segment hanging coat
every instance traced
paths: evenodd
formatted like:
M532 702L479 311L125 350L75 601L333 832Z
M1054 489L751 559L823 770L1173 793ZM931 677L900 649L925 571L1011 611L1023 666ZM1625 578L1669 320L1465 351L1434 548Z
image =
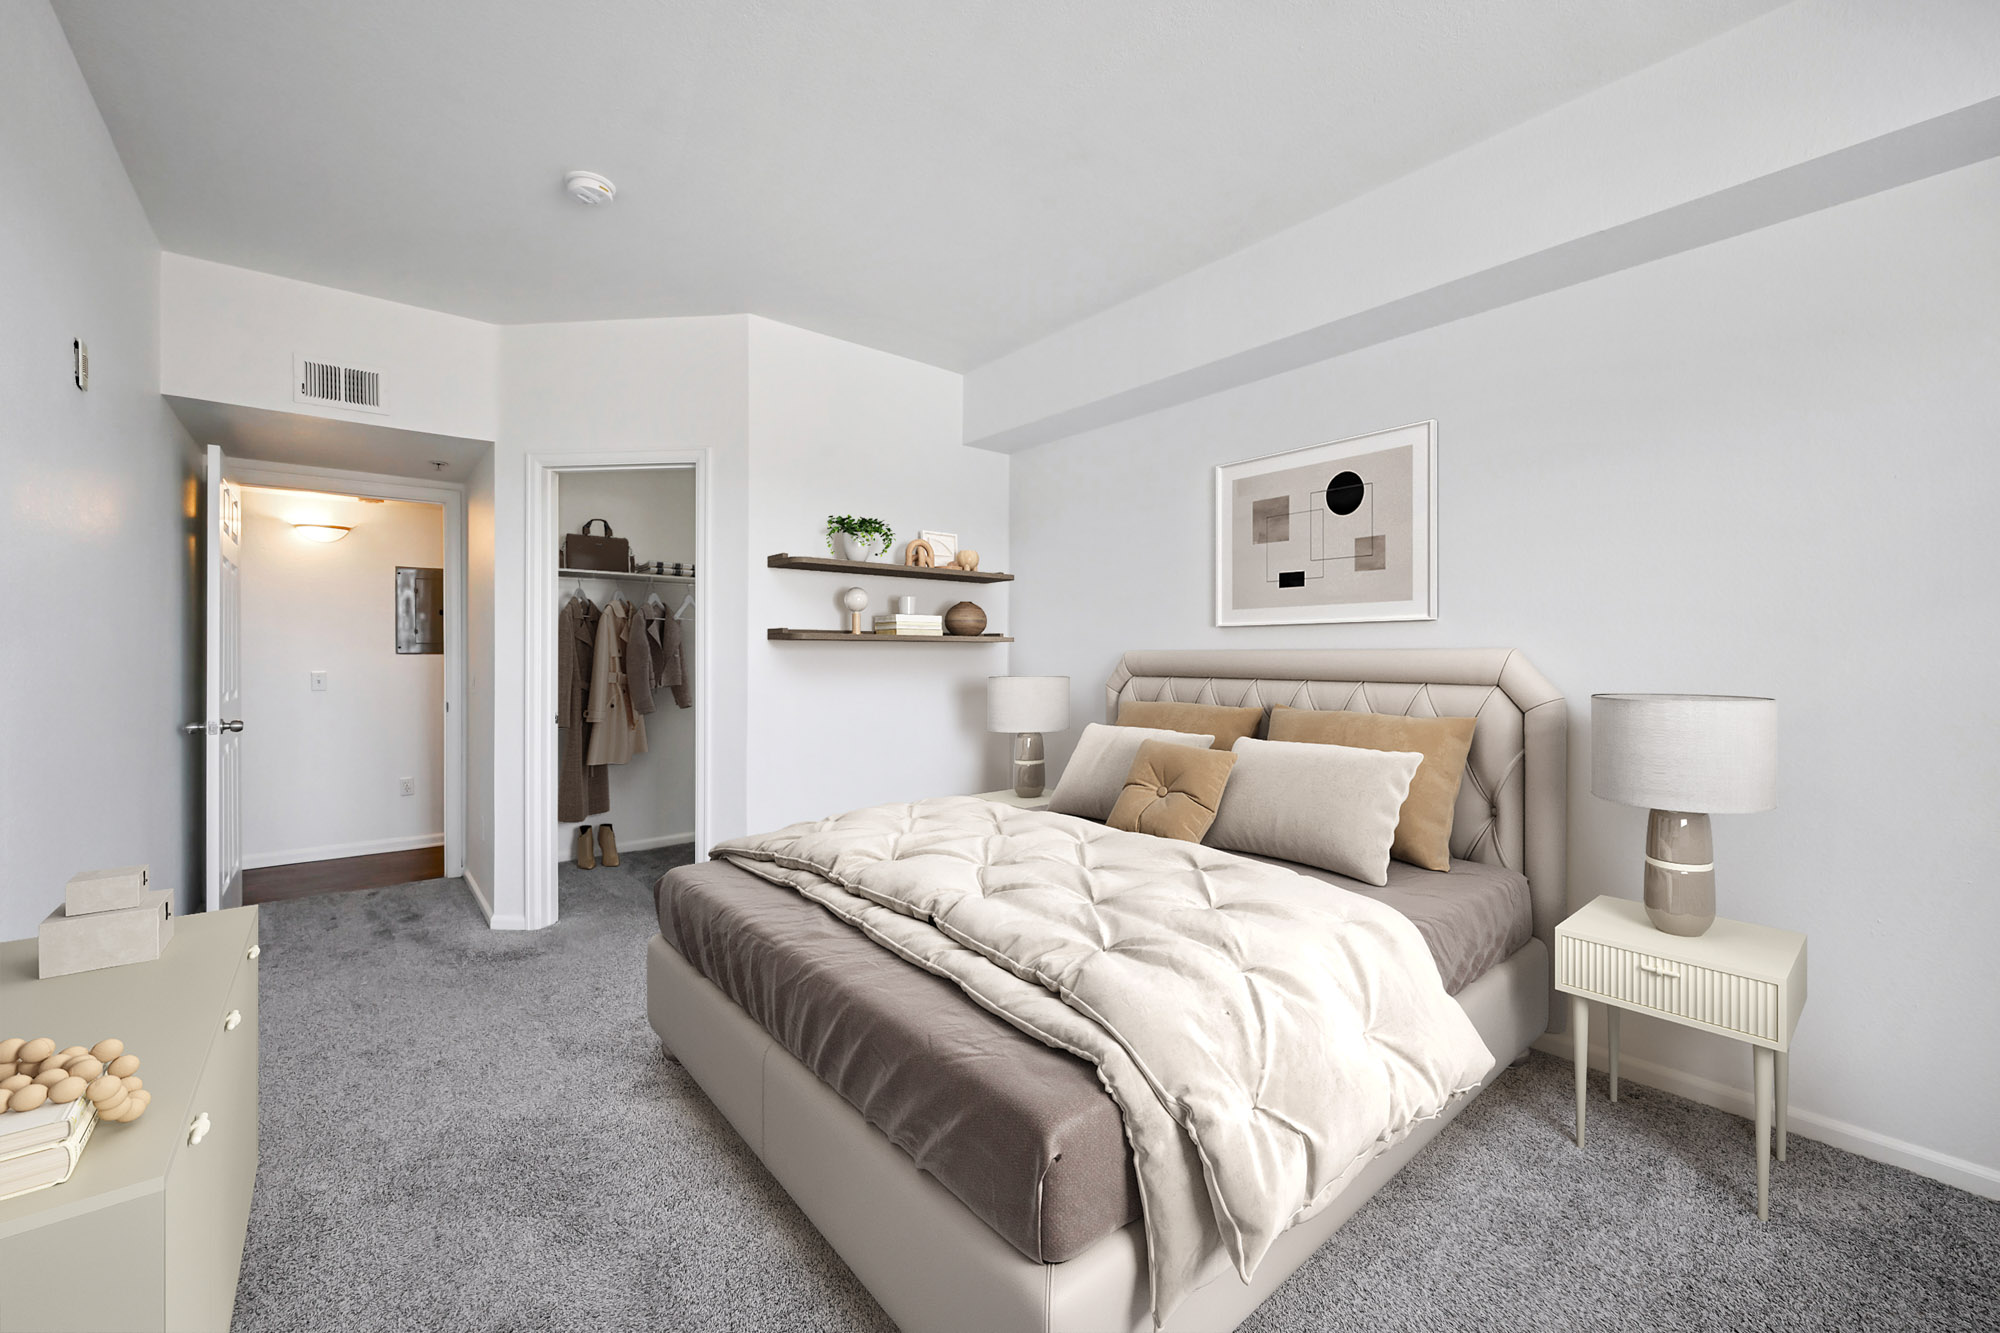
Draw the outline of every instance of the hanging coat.
M585 715L592 724L584 758L587 764L625 764L648 748L643 718L634 710L625 670L629 631L645 632L636 617L636 607L619 599L606 606L601 615L595 644L591 684Z
M608 770L603 765L587 766L585 760L588 733L587 702L600 614L593 604L579 595L567 602L560 613L558 627L558 724L561 730L557 818L564 822L579 822L609 810Z
M653 687L670 687L677 706L683 709L692 707L692 690L684 659L681 623L661 607L661 615L647 619L645 626L649 642L649 657Z

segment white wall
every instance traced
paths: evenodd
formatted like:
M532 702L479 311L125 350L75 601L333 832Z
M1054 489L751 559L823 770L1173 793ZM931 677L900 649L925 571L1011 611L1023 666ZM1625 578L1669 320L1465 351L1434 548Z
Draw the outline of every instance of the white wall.
M465 875L489 916L493 913L491 887L495 882L495 829L519 816L511 812L504 815L496 809L494 680L495 660L494 620L495 538L494 462L490 451L476 463L466 485L467 572L466 735L466 826Z
M67 877L82 869L145 862L186 911L200 894L200 744L181 736L179 726L200 716L199 614L193 517L199 464L190 442L159 397L159 249L53 13L39 0L0 6L0 182L0 406L0 454L5 463L0 592L8 630L0 647L0 683L8 708L0 776L0 939L27 936L61 899ZM89 392L78 392L71 379L71 339L89 343L93 370Z
M442 845L444 836L444 655L395 653L395 571L398 566L443 567L444 516L439 505L396 501L379 502L251 487L245 489L242 582L243 849L246 868ZM342 541L324 544L304 540L290 526L299 522L330 522L354 528ZM312 671L329 673L325 691L310 689ZM403 777L415 778L414 795L399 794Z
M954 532L991 569L1009 569L1007 459L960 445L963 378L952 373L760 318L749 320L751 699L747 827L762 829L883 801L989 789L1003 784L1005 744L984 733L984 680L1007 671L1007 646L774 642L763 637L768 627L843 628L847 618L836 600L845 587L864 586L874 600L867 615L888 610L891 596L913 593L922 612L941 612L956 601L973 600L987 612L991 632L1009 632L1009 585L940 583L881 577L861 579L764 567L770 552L825 556L824 524L830 512L880 517L895 530L899 544L922 528Z
M494 457L493 676L494 866L489 888L496 924L518 925L524 907L522 748L527 728L554 724L529 707L523 675L523 613L528 595L543 595L552 552L525 549L523 499L528 458L701 449L709 450L709 563L703 571L704 626L712 637L708 693L711 705L711 824L719 838L744 829L744 733L748 703L742 649L747 632L745 515L749 485L746 440L746 320L743 316L510 326L502 330L500 423Z
M1764 693L1780 700L1781 807L1716 821L1721 913L1807 932L1812 992L1793 1048L1792 1128L2000 1195L2000 1076L1981 1054L2000 1025L2000 995L1986 982L2000 911L1987 868L2000 788L1991 748L2000 728L2000 622L1989 580L1999 564L2000 423L2000 164L1984 164L1015 456L1016 671L1071 674L1079 720L1099 716L1102 681L1126 647L1517 646L1567 692L1573 709L1570 890L1576 906L1603 892L1636 897L1644 815L1588 794L1588 695L1617 690ZM1426 624L1218 630L1211 625L1211 466L1434 416L1439 422L1440 620ZM1634 1017L1624 1031L1639 1077L1741 1107L1750 1066L1742 1046Z
M162 345L159 390L180 397L482 440L495 437L499 328L478 321L172 253L162 257L160 274ZM384 413L362 412L292 400L295 353L383 371Z
M604 518L617 536L629 539L634 557L644 562L697 563L695 477L690 468L569 472L559 476L559 527L565 533L577 532L588 519ZM645 719L650 750L628 764L609 767L610 811L589 821L613 824L620 848L632 849L693 840L695 825L695 710L678 708L669 689L654 695L655 711ZM644 605L649 593L656 590L670 612L678 608L693 585L673 583L651 585L588 580L583 589L600 605L619 589L636 604ZM689 614L682 626L684 661L690 671L698 661L694 614ZM575 824L560 824L557 847L568 855ZM578 584L564 580L562 597Z

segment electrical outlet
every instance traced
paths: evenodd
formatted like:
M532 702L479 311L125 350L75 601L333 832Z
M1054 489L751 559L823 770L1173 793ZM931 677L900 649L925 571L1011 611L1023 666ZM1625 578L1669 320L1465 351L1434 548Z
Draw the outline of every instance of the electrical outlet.
M314 670L309 672L310 689L315 692L325 692L328 687L328 672L324 670Z
M413 797L416 790L415 778L411 777L402 777L399 782L400 794L405 797Z

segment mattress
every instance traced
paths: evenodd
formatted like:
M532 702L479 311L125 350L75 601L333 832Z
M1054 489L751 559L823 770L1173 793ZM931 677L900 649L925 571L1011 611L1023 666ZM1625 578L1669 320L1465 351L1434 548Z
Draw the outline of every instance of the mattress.
M663 939L831 1088L1018 1251L1038 1262L1063 1262L1140 1216L1140 1199L1120 1113L1089 1063L1028 1036L975 1004L959 987L902 961L804 898L722 861L672 870L656 887ZM1417 924L1453 993L1527 942L1531 924L1527 883L1518 873L1460 861L1449 875L1397 864L1386 887L1374 888L1301 867L1291 867L1384 901Z

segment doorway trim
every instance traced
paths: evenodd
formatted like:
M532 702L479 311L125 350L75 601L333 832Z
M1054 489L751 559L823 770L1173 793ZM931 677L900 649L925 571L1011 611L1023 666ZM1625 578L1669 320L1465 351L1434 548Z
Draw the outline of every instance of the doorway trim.
M525 459L523 673L524 692L523 779L523 925L531 930L553 925L558 919L558 850L555 837L558 775L556 645L560 524L557 501L557 474L564 472L637 470L690 466L695 473L696 570L711 570L710 451L704 448L529 454ZM695 603L695 776L694 857L704 859L711 841L710 758L710 658L713 635L708 631L707 602L697 581Z
M304 465L266 462L227 457L223 460L231 479L241 485L309 491L349 496L439 504L444 514L445 636L444 877L464 877L466 869L467 758L466 709L467 677L467 558L465 493L462 484Z

